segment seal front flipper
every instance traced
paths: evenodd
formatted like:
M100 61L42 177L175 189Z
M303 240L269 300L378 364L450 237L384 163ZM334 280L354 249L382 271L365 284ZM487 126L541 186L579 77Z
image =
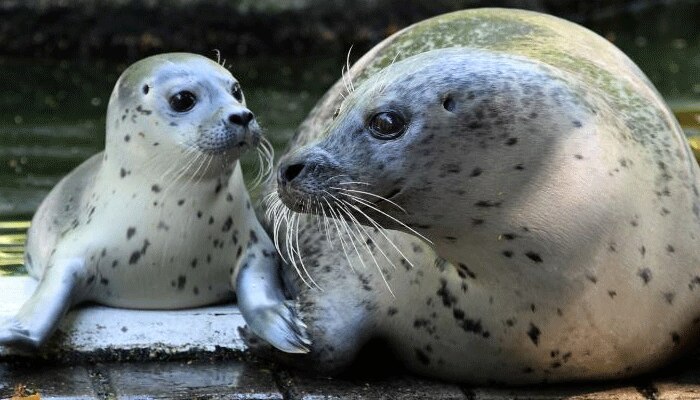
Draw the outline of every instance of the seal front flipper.
M79 258L59 259L47 268L37 288L30 298L22 306L16 315L2 322L0 326L0 346L9 346L24 349L34 350L40 347L50 336L55 330L60 320L74 302L76 296L75 287L82 277L85 264L83 259Z
M274 255L274 250L266 256L252 253L247 256L242 263L235 283L239 309L251 330L257 335L278 349L288 353L307 353L311 343L306 332L306 325L298 318L298 310L295 302L285 298L279 273L279 261Z

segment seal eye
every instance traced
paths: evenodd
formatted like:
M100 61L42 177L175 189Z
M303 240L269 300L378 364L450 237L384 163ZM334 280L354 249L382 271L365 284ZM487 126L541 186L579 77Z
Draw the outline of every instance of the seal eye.
M387 140L394 139L400 136L406 130L406 124L403 118L399 113L391 111L375 114L370 120L368 126L371 134L378 139Z
M241 102L243 97L241 88L239 83L234 83L232 87L231 93L237 101Z
M191 110L194 106L196 102L196 96L192 93L188 91L181 91L170 97L169 102L170 106L174 111L182 113Z

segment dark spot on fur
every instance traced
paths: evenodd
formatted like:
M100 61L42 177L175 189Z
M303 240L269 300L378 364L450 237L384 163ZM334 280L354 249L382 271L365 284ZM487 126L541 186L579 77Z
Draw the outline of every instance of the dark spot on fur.
M610 298L614 298L617 294L616 291L612 290L610 290L609 289L608 294L610 297Z
M100 281L101 284L105 286L108 286L109 284L109 280L105 278L101 278Z
M573 126L577 128L578 128L582 127L582 123L580 121L576 120L575 120L573 121L572 122Z
M137 111L142 114L146 115L150 115L152 112L152 111L145 109L140 105L139 104L136 108L136 112Z
M185 199L180 199L177 201L177 205L179 206L181 206L185 203Z
M513 168L516 170L524 170L525 168L522 164L518 164Z
M127 229L126 236L127 240L134 236L135 232L136 232L136 228L134 227L130 227Z
M447 287L447 282L444 278L440 280L441 285L439 289L438 289L436 293L442 300L444 307L450 307L457 302L457 298L451 293Z
M120 171L120 177L123 178L127 175L127 171L123 168L121 168Z
M533 343L537 346L538 346L540 334L541 332L539 328L535 325L532 323L530 323L530 327L527 333L527 334Z
M540 255L537 253L530 251L524 254L533 261L537 263L539 263L543 262L543 261Z
M475 279L476 277L475 273L472 272L466 265L462 263L458 263L457 266L458 275L463 279L468 276L470 278Z
M484 223L484 219L472 218L472 224L474 226L481 225Z
M644 284L645 285L646 285L650 282L652 278L652 274L649 268L643 268L638 271L637 275L643 280Z
M393 307L389 307L387 311L387 315L390 316L392 316L398 313L398 311L397 309Z
M233 221L231 216L229 216L225 221L222 227L222 232L229 232L233 224Z
M250 242L254 244L258 242L258 238L256 234L253 230L250 230Z
M583 156L579 154L575 154L574 157L579 160L583 159Z
M124 141L127 142L131 141L130 140L130 135L125 135L124 137Z
M191 262L191 266L192 268L196 268L198 261L197 257L196 259L195 257Z
M675 345L679 345L680 343L680 335L676 332L671 332L671 335L672 341L674 344Z
M494 201L494 202L483 200L479 200L481 201L477 201L474 205L477 207L487 208L494 207L499 207L501 204L501 202L498 202Z
M155 185L152 185L151 190L155 193L159 193L161 189L160 188L157 184L153 184Z
M671 245L669 245L671 244L667 245L666 249L668 253L673 253L675 252L675 248Z
M472 177L476 177L482 174L482 169L478 167L477 167L473 169L469 176Z
M186 284L186 276L182 275L179 275L177 281L177 286L178 290L183 290Z
M129 260L129 264L132 265L137 263L141 255L141 252L139 251L133 251L131 255Z
M502 255L508 258L511 258L513 255L513 251L509 250L504 250L503 252L502 250Z
M675 293L671 292L666 292L662 294L667 303L672 305L675 297Z
M512 146L516 144L517 144L518 140L517 138L510 138L504 143L508 146Z

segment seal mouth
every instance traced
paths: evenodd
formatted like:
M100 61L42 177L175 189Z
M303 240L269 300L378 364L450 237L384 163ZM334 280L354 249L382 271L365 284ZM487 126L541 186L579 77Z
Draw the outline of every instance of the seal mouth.
M201 152L212 155L225 155L234 152L240 153L256 147L260 142L262 134L259 129L248 127L235 129L217 129L201 132L196 142L196 146Z

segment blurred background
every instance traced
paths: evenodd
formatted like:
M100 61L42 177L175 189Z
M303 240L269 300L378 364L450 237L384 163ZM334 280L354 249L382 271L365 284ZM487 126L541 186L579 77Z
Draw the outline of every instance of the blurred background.
M668 101L688 135L700 134L700 0L511 0L489 1L467 0L363 0L357 1L317 0L0 0L0 274L22 274L22 250L29 219L50 188L65 174L104 146L104 121L108 98L117 77L129 64L148 55L172 51L189 51L216 58L214 50L219 50L234 75L241 81L248 103L279 153L319 97L339 78L348 51L352 45L351 60L355 60L385 37L412 23L441 13L475 7L510 7L534 10L566 18L594 30L622 49L641 67ZM254 174L253 159L245 159L244 170Z

